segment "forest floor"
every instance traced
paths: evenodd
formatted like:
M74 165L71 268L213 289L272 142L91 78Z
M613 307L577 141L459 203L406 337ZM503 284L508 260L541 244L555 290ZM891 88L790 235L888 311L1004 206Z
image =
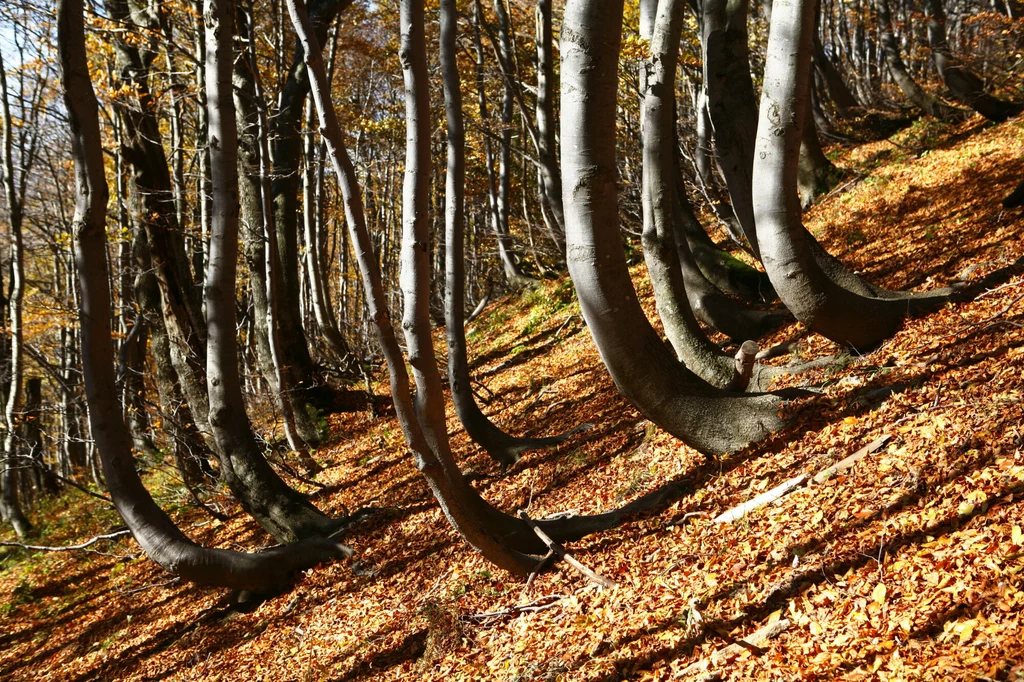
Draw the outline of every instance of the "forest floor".
M345 537L357 559L310 569L287 593L240 611L224 591L175 582L127 540L90 547L105 553L8 553L0 562L0 678L7 680L547 680L692 679L765 680L1024 680L1024 373L1024 277L1019 274L991 292L912 321L877 351L779 383L822 385L822 393L791 406L793 425L767 442L709 462L646 421L615 390L578 315L571 284L565 279L493 305L470 327L472 369L496 421L513 433L550 434L590 421L596 425L554 450L530 452L508 475L475 483L491 502L507 511L527 507L534 518L557 512L593 513L615 507L666 484L677 484L672 503L569 547L584 564L618 583L603 591L562 563L526 584L489 566L449 527L412 462L394 418L373 419L365 412L332 415L330 443L315 454L329 466L319 477L326 490L307 489L321 508L334 515L366 506L395 507L394 514L361 523ZM999 201L1024 175L1024 120L989 127L976 120L955 129L919 124L886 140L839 151L848 180L805 216L809 227L833 253L878 283L894 288L943 286L962 275L974 280L1024 255L1024 214L1001 209ZM37 509L44 544L71 544L118 527L118 518L104 503L73 490ZM224 524L191 509L167 475L150 477L157 496L193 538L216 546L255 549L270 542L240 511ZM884 435L890 439L849 469L804 487L731 523L714 523L715 516L798 475L818 472ZM803 360L836 353L837 347L793 324L765 342L799 341ZM487 457L469 443L450 411L453 445L465 468L495 474ZM633 274L653 320L653 303L641 266ZM725 648L769 625L775 636ZM531 602L538 610L506 611Z

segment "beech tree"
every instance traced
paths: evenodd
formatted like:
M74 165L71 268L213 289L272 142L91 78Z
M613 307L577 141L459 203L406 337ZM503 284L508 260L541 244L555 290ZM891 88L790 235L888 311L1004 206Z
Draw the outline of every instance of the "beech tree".
M72 139L72 153L75 164L75 211L73 227L75 252L82 295L79 319L82 331L83 366L92 431L97 444L107 485L119 513L144 551L158 564L189 581L268 593L282 588L296 571L351 552L341 544L327 539L313 539L255 554L204 548L189 540L154 502L136 472L131 437L120 411L111 360L113 350L108 325L110 314L110 293L107 276L105 223L108 188L104 174L97 104L88 71L83 22L83 3L79 0L63 0L58 3L58 37L64 96ZM216 34L232 22L227 2L207 1L205 11L208 34L214 35L208 60L222 97L227 96L230 80L230 40L217 42ZM218 88L212 94L214 114L228 108L217 100ZM223 133L229 130L211 118L211 128Z
M566 197L568 264L583 314L599 352L619 390L655 423L700 451L711 454L732 451L760 439L784 423L779 416L780 398L774 394L738 396L708 385L671 355L644 315L631 282L618 231L617 170L615 160L615 117L618 57L621 35L623 2L591 1L574 2L566 8L562 34L562 158L563 186L574 188Z
M445 199L445 320L448 349L448 375L453 401L460 421L472 439L486 450L491 457L504 468L514 464L525 450L556 445L568 439L576 430L561 435L543 438L526 438L512 436L493 423L480 409L472 390L465 331L465 261L464 238L465 146L460 75L458 71L456 49L457 20L453 0L447 0L441 4L440 54L447 126L447 165ZM558 218L562 217L560 188L556 191L553 178L544 191L558 194Z
M32 530L32 526L23 512L19 499L17 474L22 465L17 451L22 388L24 373L23 303L25 287L23 235L23 214L24 182L17 182L12 154L13 127L5 67L0 57L0 112L3 126L2 149L0 153L0 170L3 176L3 185L10 226L11 246L11 272L10 293L7 303L9 316L8 327L10 335L7 394L4 403L4 421L6 426L0 465L0 515L11 524L18 536L23 538Z
M917 294L887 291L866 283L829 255L803 227L796 188L802 128L806 124L808 88L815 4L809 0L777 0L773 10L753 172L756 181L753 196L761 261L786 307L811 329L836 342L864 352L894 333L907 314L941 304L947 297L948 291Z

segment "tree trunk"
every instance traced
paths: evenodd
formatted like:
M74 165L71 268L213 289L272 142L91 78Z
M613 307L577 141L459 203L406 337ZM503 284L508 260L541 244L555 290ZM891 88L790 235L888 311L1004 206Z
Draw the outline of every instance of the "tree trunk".
M267 462L256 441L245 409L237 363L235 284L237 267L239 210L237 167L238 140L232 96L232 47L233 15L226 13L225 2L207 0L204 16L207 48L206 75L212 201L210 253L205 290L207 319L209 329L207 371L210 406L210 425L220 453L222 476L245 510L281 543L332 532L337 525L313 506L305 497L285 484Z
M319 429L309 412L298 388L296 368L289 364L290 358L280 340L280 328L271 324L270 319L283 322L281 313L284 287L276 240L272 245L265 231L269 228L272 237L278 232L274 228L275 214L269 200L271 189L265 186L269 181L269 152L264 150L267 134L264 109L267 105L262 94L256 61L253 56L254 40L247 34L241 36L239 54L233 67L234 104L240 124L238 163L241 228L253 299L256 357L282 414L291 447L310 464L305 443L315 446L321 442ZM238 25L249 27L249 13L238 7ZM267 262L267 252L273 252L275 260ZM272 292L283 294L275 297Z
M708 247L704 241L690 236L698 232L706 238L707 234L694 214L692 206L687 198L677 155L676 160L677 179L673 222L672 227L687 297L694 315L702 321L737 342L758 338L793 318L785 311L758 310L725 295L722 288L716 286L718 280L712 281L701 268L694 249L695 241L698 248L716 252L708 255L717 263L727 264L726 258L737 262L733 269L724 268L726 276L732 273L749 277L738 282L761 287L750 292L743 301L776 299L767 276L740 262L714 246ZM761 285L761 277L765 283Z
M322 256L320 252L320 226L318 220L320 209L318 203L316 159L317 146L313 134L313 121L315 116L311 102L307 102L304 115L305 127L308 133L304 142L303 186L303 222L306 247L305 264L314 314L317 324L328 346L340 362L344 363L351 353L347 343L338 328L331 305L329 288L324 273Z
M537 82L536 123L539 166L538 170L544 203L554 224L551 236L562 253L563 259L565 252L564 229L565 224L561 181L556 140L556 120L554 110L554 74L552 8L552 0L537 0L536 13L536 56Z
M36 490L54 493L59 491L59 484L51 469L46 467L43 456L44 446L42 426L42 379L38 377L29 377L25 383L25 403L21 437L24 444L28 460L34 468L32 477Z
M888 0L875 0L878 19L879 38L882 46L889 71L898 86L907 98L924 113L943 120L950 120L959 117L959 112L928 93L914 80L903 61L893 30L890 9Z
M565 434L548 438L518 438L506 433L491 421L481 410L472 392L465 333L464 187L465 183L465 137L462 112L461 81L458 71L456 56L457 23L452 0L442 2L440 57L444 90L447 127L447 168L445 202L445 251L446 279L445 324L448 346L448 373L453 402L460 421L473 441L482 446L494 460L504 468L514 464L525 450L555 445L565 441L569 436Z
M131 447L131 439L119 409L112 365L112 343L109 332L110 298L106 264L105 214L108 191L104 175L97 106L87 68L81 0L62 0L58 4L58 42L61 60L64 102L72 133L72 154L75 164L76 209L72 231L81 290L80 324L82 331L83 366L92 430L102 462L105 478L116 507L142 549L161 566L185 579L207 584L269 593L284 588L295 572L352 552L335 541L315 539L257 554L203 548L186 538L149 495L136 472ZM230 22L231 14L210 6L207 16Z
M133 219L146 228L149 250L160 291L160 305L170 343L171 358L182 389L202 430L206 431L208 403L204 362L206 331L199 300L194 289L185 254L181 227L177 222L172 183L149 83L150 66L155 54L123 38L113 41L117 63L117 81L135 93L135 102L121 105L122 119L126 128L127 145L124 152L133 174L133 191L130 196ZM126 0L107 0L107 9L114 19L134 25L137 17L145 24L142 29L158 27L157 17L141 12L132 14Z
M511 157L513 122L515 101L511 83L507 77L503 82L500 141L498 159L498 175L495 217L496 223L495 228L499 254L507 282L515 289L531 286L536 282L524 272L520 264L509 229L511 206L511 187L512 161ZM511 30L509 17L504 6L504 0L494 0L494 8L498 18L499 57L502 64L507 65L512 63L510 32Z
M853 109L860 108L860 104L847 85L838 70L826 54L820 39L815 35L814 40L814 65L820 74L825 84L825 88L835 108L836 115L841 118L848 117Z
M675 75L684 9L683 0L659 0L654 25L641 24L641 37L649 40L651 56L643 66L645 74L641 79L644 89L640 116L643 154L643 180L642 197L644 221L642 240L644 256L654 290L657 309L667 336L681 362L694 373L712 385L723 387L731 380L733 362L713 345L701 329L689 304L672 227L680 222L676 196L674 108L675 104ZM685 239L679 246L685 248Z
M535 559L507 547L500 534L487 526L489 516L497 513L464 481L448 448L440 390L440 380L429 339L416 325L424 325L429 331L429 314L424 297L413 296L406 304L410 358L414 370L425 379L416 396L420 409L413 407L408 373L388 311L380 272L366 225L364 210L354 168L343 144L341 131L329 94L324 68L315 36L299 0L287 0L288 9L299 36L304 45L313 96L320 122L320 128L343 198L347 223L366 294L367 306L387 365L396 414L417 464L449 521L485 558L513 573L524 575L535 566ZM402 0L400 56L406 78L408 141L411 154L406 164L408 180L404 194L409 199L403 225L414 239L404 245L405 262L414 269L403 271L403 288L428 292L425 282L427 251L419 245L425 243L425 193L428 167L422 158L429 149L423 5L415 0ZM531 544L534 551L544 551L535 543Z
M760 259L751 201L752 181L752 153L757 127L757 113L752 79L750 74L747 26L747 0L705 0L702 13L703 23L701 38L704 62L704 85L707 95L708 109L720 166L730 194L733 210L752 253Z
M832 340L862 352L869 350L896 331L907 312L941 303L944 295L879 297L871 294L875 289L844 269L852 282L839 282L824 270L813 250L821 249L801 224L799 200L796 189L802 126L808 114L807 103L815 4L810 0L776 0L774 7L767 56L756 152L754 156L754 174L757 180L754 197L763 264L784 303L808 327Z
M1004 101L985 92L983 81L975 74L962 65L952 54L947 41L945 27L946 19L942 0L926 0L928 39L936 69L944 83L956 99L992 121L1001 122L1024 111L1024 104Z
M309 86L301 43L297 41L285 83L280 92L278 110L270 117L274 179L272 186L275 228L277 235L284 295L281 302L280 325L290 333L283 339L285 364L295 373L290 382L304 400L321 409L328 407L326 391L315 389L320 380L310 355L308 342L302 323L297 239L300 209L298 194L301 181L299 170L302 113ZM351 0L312 0L310 14L319 44L325 39L328 27L338 15L351 4ZM305 410L303 402L296 395L297 413Z
M619 235L615 150L617 72L623 7L622 0L582 0L568 6L563 22L561 45L562 63L562 165L564 186L573 188L566 201L568 265L585 319L601 355L616 385L649 419L688 444L705 453L730 452L762 438L783 423L778 414L780 399L776 395L736 396L709 386L676 361L647 321L632 286Z
M811 116L812 98L811 88L813 84L808 79L808 95L806 99L807 114L805 119L807 123L803 128L799 156L797 188L802 209L809 208L817 198L829 190L838 171L834 164L826 157L821 147L816 128Z
M0 111L3 127L1 166L5 198L8 208L10 228L11 259L10 263L11 281L8 301L9 364L8 369L9 376L4 413L6 430L0 464L0 514L10 523L19 538L25 538L32 530L32 526L22 511L18 492L18 474L20 467L18 455L18 431L20 427L19 411L24 368L22 315L25 283L24 266L22 198L15 187L14 168L12 157L12 141L13 133L5 66L0 56Z

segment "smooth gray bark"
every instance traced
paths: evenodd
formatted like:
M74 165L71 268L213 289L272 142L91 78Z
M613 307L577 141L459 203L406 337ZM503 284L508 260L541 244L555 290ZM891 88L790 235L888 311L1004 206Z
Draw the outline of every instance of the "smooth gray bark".
M704 85L719 164L729 192L734 213L751 250L755 257L760 258L755 228L751 198L753 183L751 154L757 130L757 114L753 83L750 72L747 26L747 0L704 0L702 15L703 22L701 38L704 62Z
M79 314L82 333L83 369L92 430L102 462L104 476L117 509L145 553L164 568L185 579L205 584L270 593L286 586L294 572L352 552L334 541L316 539L256 554L204 548L190 541L155 503L136 473L129 432L120 413L111 360L113 350L108 325L110 317L110 292L107 278L105 225L108 190L104 173L97 105L87 68L81 0L62 0L58 4L58 39L63 79L63 95L72 135L72 154L75 164L75 214L72 231L82 297Z
M888 291L883 299L880 290L859 279L835 261L834 272L827 271L821 263L828 261L814 253L821 248L802 226L799 200L796 190L802 127L808 114L807 103L815 4L810 0L775 0L767 56L756 152L754 156L754 174L757 179L754 198L762 262L782 300L798 319L811 329L832 340L862 352L869 350L896 331L907 313L943 302L944 294L906 295Z
M860 103L846 84L838 70L825 53L824 47L817 35L814 39L814 55L813 62L816 69L820 73L829 97L832 101L837 115L841 118L849 116L852 110L861 107Z
M536 65L537 75L536 132L539 167L538 171L544 203L554 224L551 236L564 256L564 215L561 180L556 139L556 129L557 123L554 110L554 94L555 88L552 17L552 0L537 0L536 13Z
M678 205L674 145L675 74L685 6L684 0L661 0L657 4L656 19L645 36L647 26L641 25L641 36L649 39L651 55L644 67L643 96L640 115L643 156L642 179L643 231L642 236L643 252L654 290L657 309L667 336L679 359L693 372L713 385L724 387L731 379L733 362L713 345L701 329L691 308L685 287L679 251L688 251L685 239L677 246L673 227L681 222Z
M223 478L242 505L269 533L282 542L331 533L338 525L319 511L301 494L285 484L267 462L256 441L246 411L240 383L235 327L236 313L235 289L238 252L239 209L237 163L238 138L232 92L232 52L233 14L225 14L225 0L207 0L204 15L207 47L205 69L212 200L210 250L205 287L208 330L207 376L210 407L210 426L219 451Z
M815 125L809 113L812 105L812 93L809 91L805 106L808 107L807 124L803 126L798 168L798 192L803 209L810 207L817 198L828 191L832 184L832 179L838 171L834 164L826 157L822 149ZM809 79L807 88L811 89L812 85Z
M548 438L519 438L508 434L490 420L481 410L472 391L465 332L465 250L464 245L465 135L462 111L461 81L456 56L457 20L453 0L444 0L441 4L440 55L447 127L447 166L445 200L445 324L448 348L448 374L452 397L458 417L471 439L485 449L491 457L503 467L513 465L526 450L556 445L568 439L572 432Z
M405 75L409 150L403 228L409 238L403 246L404 261L402 287L413 295L406 305L408 320L404 322L412 367L421 381L414 407L409 376L388 310L379 268L366 224L362 199L354 168L343 143L341 131L329 92L318 44L300 0L288 0L288 11L304 46L313 100L317 108L321 133L342 194L352 244L365 290L368 310L387 365L396 414L416 463L449 521L471 545L493 563L514 573L525 575L535 566L536 559L510 547L489 521L494 515L515 522L523 538L530 529L490 507L462 477L448 447L439 375L425 328L429 330L425 283L428 267L424 236L427 170L423 156L429 152L424 25L422 1L402 0L400 57ZM526 551L544 551L535 542ZM413 290L419 288L423 295L418 297Z
M509 227L511 208L512 142L515 97L512 84L509 78L504 78L503 83L501 114L501 130L499 136L497 188L495 211L495 226L499 255L507 282L515 289L531 286L536 282L524 272L514 246ZM505 9L504 0L494 0L494 8L498 21L497 27L499 58L507 70L512 61L510 33L511 29L509 16ZM480 21L483 21L481 12Z
M630 278L619 233L615 147L617 74L623 7L622 0L581 0L566 7L561 40L562 68L562 165L566 204L568 263L584 317L602 357L616 385L640 411L661 427L703 453L727 453L760 439L783 423L779 416L780 398L775 395L738 396L712 387L677 362L644 316Z
M786 311L762 310L750 307L745 301L763 301L777 298L766 274L749 267L714 246L707 246L699 236L690 236L698 232L707 236L693 211L680 178L677 185L673 227L686 294L694 316L735 341L741 342L759 338L793 318ZM700 249L714 252L707 255L712 262L721 264L725 276L733 274L737 279L736 285L745 284L742 291L746 294L740 301L725 295L723 290L735 293L731 289L717 286L719 279L712 280L701 266L697 254Z
M249 281L254 311L255 352L261 371L276 399L276 403L284 419L286 435L292 448L307 460L305 443L315 447L322 440L315 421L306 409L300 386L299 372L281 339L280 325L271 325L270 320L283 321L284 293L281 259L278 254L276 217L271 200L269 152L266 148L269 129L266 119L267 102L263 95L253 41L250 37L250 12L240 6L237 11L238 23L244 29L239 37L239 54L233 69L234 99L239 127L238 165L241 214L240 230L250 277ZM275 240L272 245L267 236L267 229ZM273 260L268 260L267 252L273 252Z
M290 380L291 390L299 392L294 397L300 412L305 410L303 401L321 409L327 407L327 392L321 387L319 373L312 360L301 316L298 247L298 230L301 205L298 196L300 184L301 119L309 86L302 45L296 41L291 63L287 70L287 77L278 97L278 107L270 118L274 180L272 186L275 231L277 235L284 295L281 302L280 323L289 333L283 340L286 369L294 373ZM313 0L310 5L310 16L319 44L325 39L329 26L340 13L351 5L352 0Z
M32 526L23 512L19 498L18 481L19 468L16 464L21 396L24 369L22 316L25 285L22 199L25 194L15 187L14 166L12 158L13 125L4 62L0 57L0 112L3 126L2 151L0 158L0 170L3 174L4 193L9 215L11 251L11 272L10 293L7 301L9 341L9 380L4 408L6 431L0 456L0 489L0 512L11 525L19 538L25 538L32 530Z
M256 190L259 202L260 235L265 245L263 269L266 293L265 323L277 391L276 398L288 444L296 454L308 474L318 473L322 468L311 456L307 444L316 445L321 441L318 430L304 410L298 415L292 394L284 390L288 383L279 319L280 302L283 295L279 273L280 263L275 235L270 179L269 125L267 119L267 101L263 91L255 47L255 34L251 0L247 8L236 13L246 47L244 53L251 82L256 127L255 134L257 165L255 169ZM305 425L307 434L300 434L297 423Z

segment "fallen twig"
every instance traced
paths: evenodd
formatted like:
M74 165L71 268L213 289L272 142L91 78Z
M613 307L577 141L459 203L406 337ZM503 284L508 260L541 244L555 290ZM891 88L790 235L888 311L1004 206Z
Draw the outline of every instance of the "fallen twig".
M840 473L849 469L858 461L868 454L877 450L890 439L890 435L883 435L868 444L844 459L818 472L812 479L814 483L820 483Z
M781 498L797 487L803 485L808 479L806 473L786 481L782 484L724 512L714 519L713 523L728 523L742 518L752 511Z
M97 536L85 542L76 545L62 546L39 546L10 541L0 542L0 546L5 547L16 547L28 550L39 551L59 552L66 551L86 550L93 545L102 540L111 540L130 535L130 531L126 529L108 534Z
M532 613L548 609L558 604L567 595L557 594L541 596L528 603L493 612L469 614L460 616L461 620L477 623L489 623L524 613Z
M842 460L821 470L812 477L806 474L802 474L787 481L743 503L724 512L714 519L714 523L726 523L736 521L756 509L778 501L796 489L810 483L819 484L837 474L850 468L858 461L870 453L876 450L889 440L890 435L882 435Z
M740 654L745 650L751 650L759 654L765 642L776 637L789 627L790 621L786 619L782 619L768 624L746 637L713 652L710 657L694 663L674 675L676 679L708 672L708 667L726 663Z
M537 536L547 545L550 551L570 565L578 571L591 582L603 588L615 587L616 583L610 579L595 572L577 560L535 524L525 510L520 510L519 515L534 531Z

